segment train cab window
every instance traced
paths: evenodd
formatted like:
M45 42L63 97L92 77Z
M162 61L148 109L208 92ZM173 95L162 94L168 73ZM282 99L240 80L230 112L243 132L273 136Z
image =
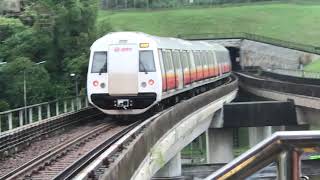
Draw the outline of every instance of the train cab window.
M93 59L92 67L91 69L91 73L107 73L107 52L94 52Z
M151 50L143 50L145 51L140 51L139 54L139 71L142 72L154 72L156 71L155 67L153 51Z

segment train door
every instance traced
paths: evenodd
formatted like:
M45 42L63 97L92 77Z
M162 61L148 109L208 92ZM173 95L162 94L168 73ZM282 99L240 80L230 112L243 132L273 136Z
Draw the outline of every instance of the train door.
M183 72L184 76L183 74L184 79L183 81L185 86L191 83L191 77L189 64L188 55L186 51L182 51L181 53L180 51L180 56Z
M195 51L197 52L194 52L195 61L197 74L197 81L199 81L203 79L203 70L202 61L200 56L200 52L199 51Z
M207 50L206 55L209 65L208 66L209 76L210 78L214 76L214 68L213 63L214 65L214 60L211 53L208 51Z
M213 63L214 77L218 76L219 75L219 71L217 59L216 54L214 51L209 51L209 55L210 53L213 59Z
M167 90L170 90L175 89L176 85L175 76L174 68L173 68L171 52L170 50L164 50L163 52L162 50L162 55L163 59L165 72L166 74Z
M197 74L195 60L194 52L190 51L189 53L188 51L188 55L187 57L189 62L190 70L191 79L191 83L195 82L197 79Z
M109 75L108 86L108 91L110 95L133 95L138 94L138 82L139 62L138 45L126 45L120 44L122 45L110 45L108 53L108 71Z
M167 91L167 81L165 69L164 64L164 57L162 52L163 51L159 49L158 51L159 55L160 63L161 70L162 84L162 90L163 92Z
M209 77L209 65L208 60L206 56L206 52L205 51L201 51L201 58L203 66L203 78L205 79Z
M176 85L177 89L182 89L183 87L183 83L184 85L183 81L184 77L183 79L183 73L181 64L180 59L179 51L175 50L173 51L172 52L172 56L173 64L175 69L176 81Z

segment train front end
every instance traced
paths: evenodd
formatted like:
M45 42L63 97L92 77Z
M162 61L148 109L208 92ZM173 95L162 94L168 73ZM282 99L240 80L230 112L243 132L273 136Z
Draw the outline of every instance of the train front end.
M142 34L130 32L122 32L117 33L111 33L99 39L92 45L91 49L90 62L88 72L87 85L89 102L102 111L107 114L118 115L141 114L146 111L159 101L161 90L161 75L159 69L159 62L155 60L159 57L156 52L155 43L146 36Z

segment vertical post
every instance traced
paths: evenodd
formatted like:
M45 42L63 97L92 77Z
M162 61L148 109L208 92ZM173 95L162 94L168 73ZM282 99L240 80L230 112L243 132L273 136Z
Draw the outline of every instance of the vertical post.
M206 132L206 143L207 163L226 163L230 162L233 158L233 130L231 129L217 129L209 128Z
M71 99L71 107L72 111L75 111L74 100L75 99Z
M0 135L2 131L2 125L1 114L0 116Z
M64 103L64 113L68 112L67 111L67 101L65 99L63 103Z
M38 107L38 121L41 121L42 119L42 108L40 104Z
M288 180L286 179L295 180L299 180L300 178L301 167L300 163L300 154L298 151L291 149L292 150L285 151L280 154L278 160L278 176L280 180Z
M19 110L19 126L23 126L23 110Z
M48 103L47 106L47 118L50 118L51 116L50 103Z
M56 101L56 105L55 103L56 109L56 116L60 115L59 114L59 101Z
M9 125L9 130L12 130L13 128L12 118L12 114L11 111L8 115L8 119L9 123L8 121Z
M78 109L79 111L82 107L82 100L80 96L78 99Z
M27 118L27 108L26 110L27 102L26 87L26 75L25 68L23 72L23 77L24 91L23 90L24 94L24 111L25 119L25 123L26 125L28 121Z
M33 110L32 109L34 108L30 107L29 110L29 123L32 123L33 121Z
M88 99L89 98L85 97L85 107L88 107Z
M292 171L293 175L293 180L298 180L300 179L301 171L301 161L300 154L301 156L300 152L296 151L298 150L293 150L292 153L292 163L293 173Z

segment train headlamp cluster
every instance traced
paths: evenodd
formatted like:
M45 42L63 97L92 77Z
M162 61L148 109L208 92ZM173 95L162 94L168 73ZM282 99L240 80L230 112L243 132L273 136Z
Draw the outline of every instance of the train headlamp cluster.
M100 83L96 80L94 81L93 82L93 86L97 87L99 84Z
M145 82L143 82L141 83L141 87L145 88L146 86L147 88L148 83L151 87L152 86L156 83L155 82L153 79L151 79L147 82L149 83Z
M140 48L148 48L149 47L149 43L140 43Z
M145 88L147 85L147 83L146 82L142 82L141 85L141 87Z
M105 83L101 83L100 86L101 88L105 88L106 86L106 84Z

